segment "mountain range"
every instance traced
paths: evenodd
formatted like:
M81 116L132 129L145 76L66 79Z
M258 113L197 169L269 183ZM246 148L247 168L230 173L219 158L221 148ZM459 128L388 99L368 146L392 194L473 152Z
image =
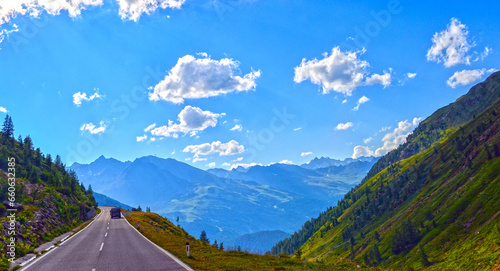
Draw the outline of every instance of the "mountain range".
M314 170L295 165L276 164L229 170L220 169L202 170L174 159L149 156L138 158L133 161L123 162L102 156L90 164L75 163L68 168L75 171L82 183L92 186L93 191L132 206L150 207L153 211L174 221L179 217L179 224L195 237L204 229L211 239L226 242L236 239L245 234L253 234L263 231L280 233L276 235L282 237L283 233L292 233L306 220L318 215L320 211L335 204L342 196L359 182L377 160L376 158L365 158L357 160L339 161L323 157L321 161L332 160L324 168L317 164ZM255 239L255 245L247 248L267 252L272 246L271 242L263 246L259 240ZM246 238L245 244L251 243Z

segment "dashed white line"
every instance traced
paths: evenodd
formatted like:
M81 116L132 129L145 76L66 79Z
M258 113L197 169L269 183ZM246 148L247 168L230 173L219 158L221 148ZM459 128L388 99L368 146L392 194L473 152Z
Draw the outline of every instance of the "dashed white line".
M101 245L100 250L101 251L102 251L104 243L104 241Z
M109 230L109 227L107 227L107 230Z
M105 236L106 238L108 234L108 233L106 231Z

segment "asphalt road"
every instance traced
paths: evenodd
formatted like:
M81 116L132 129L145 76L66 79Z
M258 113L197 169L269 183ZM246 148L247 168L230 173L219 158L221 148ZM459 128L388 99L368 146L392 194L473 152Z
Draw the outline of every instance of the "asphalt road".
M172 256L169 256L167 252L153 244L133 228L123 217L119 219L111 219L109 211L111 207L100 207L102 211L96 219L86 228L48 252L25 266L20 270L39 271L115 271L125 271L182 270L192 270L189 266Z

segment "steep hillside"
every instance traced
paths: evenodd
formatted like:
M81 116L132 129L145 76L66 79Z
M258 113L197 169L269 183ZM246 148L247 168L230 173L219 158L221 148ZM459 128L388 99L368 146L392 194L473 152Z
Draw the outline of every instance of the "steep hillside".
M408 137L406 142L394 150L379 159L373 166L363 180L357 187L346 194L343 201L339 201L337 206L344 204L350 199L353 192L387 167L397 162L412 156L424 150L428 150L431 145L444 137L451 131L458 128L459 125L466 123L472 119L495 102L500 96L500 72L496 72L490 76L483 82L475 86L466 94L461 97L455 102L438 110L422 122ZM294 253L297 248L301 246L331 218L328 210L319 215L319 217L306 222L303 227L290 238L278 243L272 250L273 254L288 253ZM341 209L346 206L340 206Z
M483 82L478 84L471 88L469 92L458 99L453 103L438 110L419 124L412 134L408 136L407 141L396 149L381 157L368 173L362 181L366 181L391 164L412 156L430 147L431 145L442 137L447 129L457 127L468 122L478 115L495 102L500 96L500 71L492 74Z
M411 157L395 163L381 171L353 191L347 194L338 206L328 211L326 215L329 219L300 249L307 260L333 263L352 261L368 266L379 266L401 270L414 270L426 267L431 270L488 270L500 261L500 179L500 98L495 103L468 123L455 130L450 130L437 142L427 149Z
M0 206L0 250L5 251L11 237L15 238L16 257L24 256L27 252L32 252L34 248L60 234L72 229L95 214L96 203L92 195L92 191L88 191L79 184L74 173L66 171L58 155L54 161L49 154L45 155L38 149L34 149L32 140L28 137L18 142L12 138L7 138L0 132L0 202L4 202ZM5 270L9 265L6 254L2 253L0 264L0 270ZM15 234L10 233L10 219L6 216L15 213ZM11 196L8 192L14 192L16 212L6 210L11 208L10 204ZM15 191L10 188L13 175L8 173L15 173Z

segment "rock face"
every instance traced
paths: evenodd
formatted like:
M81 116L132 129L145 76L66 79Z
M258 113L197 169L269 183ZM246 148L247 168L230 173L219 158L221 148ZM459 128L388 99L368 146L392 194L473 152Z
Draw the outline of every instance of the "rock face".
M88 212L87 212L86 217L87 221L89 219L91 219L96 216L97 213L95 207L91 207L93 208Z

